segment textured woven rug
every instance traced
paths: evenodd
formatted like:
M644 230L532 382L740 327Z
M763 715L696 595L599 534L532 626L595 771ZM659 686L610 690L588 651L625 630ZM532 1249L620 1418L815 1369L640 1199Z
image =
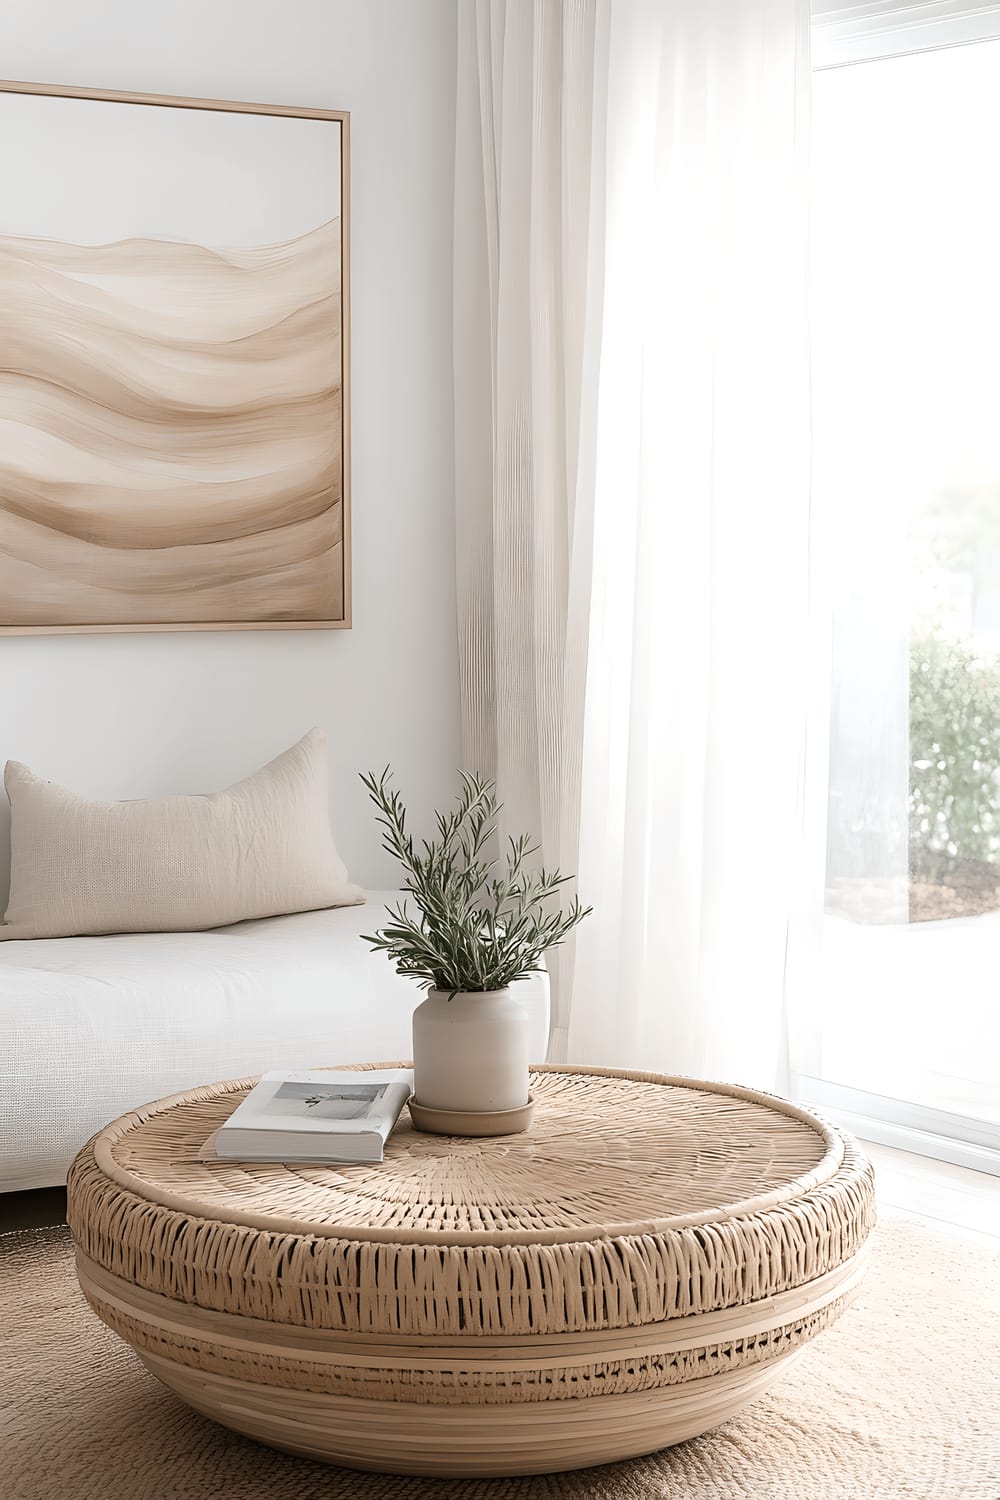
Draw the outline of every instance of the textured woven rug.
M0 1494L7 1500L308 1500L707 1500L1000 1500L1000 1262L990 1249L897 1217L879 1227L866 1285L855 1306L809 1349L769 1395L711 1434L646 1459L560 1475L492 1481L443 1481L357 1474L278 1454L225 1431L183 1407L90 1312L76 1287L69 1234L65 1227L0 1236Z

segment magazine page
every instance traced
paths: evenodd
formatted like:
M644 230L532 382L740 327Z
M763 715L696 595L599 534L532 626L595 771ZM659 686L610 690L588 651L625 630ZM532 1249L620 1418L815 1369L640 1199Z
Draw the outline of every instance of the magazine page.
M326 1070L266 1073L224 1124L222 1130L291 1130L324 1133L355 1133L360 1129L378 1129L387 1124L390 1128L412 1091L412 1071L405 1069L358 1071Z
M381 1162L385 1142L412 1094L412 1071L407 1069L381 1069L364 1071L324 1070L267 1073L198 1151L199 1160L319 1163Z

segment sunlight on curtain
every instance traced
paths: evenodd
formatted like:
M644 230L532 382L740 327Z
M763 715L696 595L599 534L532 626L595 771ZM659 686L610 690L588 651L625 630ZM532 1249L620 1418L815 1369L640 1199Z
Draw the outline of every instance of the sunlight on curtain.
M566 1031L567 1056L767 1083L782 1079L784 968L799 860L808 582L808 502L804 135L808 95L808 15L801 4L615 7L611 29L605 310L597 427L596 518L580 820L580 887L598 914L580 933Z
M785 1060L784 980L790 921L799 903L808 624L808 389L805 322L805 151L808 111L808 7L800 0L540 5L523 2L460 8L460 82L456 206L456 383L459 586L466 758L496 774L512 819L541 828L546 859L579 871L579 893L596 908L558 968L552 1055L561 1059L781 1083ZM475 327L477 305L492 309L490 326Z

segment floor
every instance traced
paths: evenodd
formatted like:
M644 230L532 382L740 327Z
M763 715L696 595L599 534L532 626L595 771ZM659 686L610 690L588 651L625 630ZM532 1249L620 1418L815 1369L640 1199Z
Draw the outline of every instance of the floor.
M992 1245L1000 1252L1000 1178L899 1150L868 1143L865 1147L876 1167L879 1205L913 1214L948 1229L962 1238ZM0 1233L63 1222L65 1215L65 1191L57 1187L0 1196Z
M902 1210L952 1231L961 1238L987 1244L1000 1251L1000 1177L872 1143L863 1143L876 1169L877 1196L880 1207Z

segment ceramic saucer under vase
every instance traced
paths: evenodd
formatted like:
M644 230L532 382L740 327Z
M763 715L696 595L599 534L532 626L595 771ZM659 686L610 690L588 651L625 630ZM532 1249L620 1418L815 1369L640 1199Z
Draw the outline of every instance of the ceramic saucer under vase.
M533 1096L529 1095L527 1104L514 1109L495 1111L449 1110L428 1107L411 1098L408 1106L412 1123L415 1128L424 1132L468 1137L509 1135L524 1132L531 1126L535 1105Z

